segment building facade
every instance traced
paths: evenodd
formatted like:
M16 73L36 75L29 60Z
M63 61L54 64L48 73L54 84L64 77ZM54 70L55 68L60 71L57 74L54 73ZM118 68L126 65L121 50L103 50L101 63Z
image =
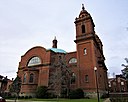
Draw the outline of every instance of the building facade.
M109 91L110 93L123 92L127 92L127 82L125 78L121 75L116 75L116 78L110 78L108 84L109 82Z
M8 80L6 75L6 77L0 75L0 94L4 93L7 87Z
M38 86L48 86L48 88L50 84L50 80L52 80L51 73L54 72L57 67L57 66L53 68L53 65L55 65L63 59L63 61L65 61L66 66L72 73L73 80L70 83L70 88L73 89L82 88L87 95L95 95L97 91L97 86L98 84L98 89L101 94L108 91L108 87L107 70L106 66L104 62L105 58L103 54L103 46L101 41L98 36L95 32L95 25L91 16L85 9L83 5L79 15L75 20L76 32L76 38L74 41L76 44L76 51L72 52L67 52L61 49L57 49L57 41L56 37L53 41L53 44L51 49L47 49L43 47L39 46L34 47L30 49L22 56L21 57L21 61L19 62L18 75L22 79L22 83L20 95L34 95L35 92ZM95 72L94 67L98 68Z
M9 79L8 80L7 76L5 77L1 75L0 76L0 94L1 96L4 95L4 94L9 92L9 88L8 85L12 84L13 81ZM11 83L9 82L11 81ZM7 91L7 89L8 89L8 90Z

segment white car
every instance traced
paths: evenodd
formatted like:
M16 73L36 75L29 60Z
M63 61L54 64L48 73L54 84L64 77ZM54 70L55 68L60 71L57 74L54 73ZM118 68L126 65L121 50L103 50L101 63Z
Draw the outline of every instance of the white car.
M0 96L0 102L6 102L6 100Z

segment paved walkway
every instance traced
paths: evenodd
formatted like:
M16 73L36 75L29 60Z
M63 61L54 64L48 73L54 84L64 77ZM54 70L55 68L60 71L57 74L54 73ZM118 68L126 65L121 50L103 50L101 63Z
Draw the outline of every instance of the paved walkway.
M15 102L53 102L51 101L30 101L26 100L28 101L21 100L18 100ZM16 101L14 100L6 100L6 102L14 102ZM54 100L54 102L55 102L55 101Z
M26 101L29 102L52 102L50 101ZM111 102L109 98L108 98L104 101L102 102ZM14 100L6 100L6 102L14 102L16 101ZM22 100L18 100L16 102L25 102Z
M108 98L103 102L111 102L109 98Z

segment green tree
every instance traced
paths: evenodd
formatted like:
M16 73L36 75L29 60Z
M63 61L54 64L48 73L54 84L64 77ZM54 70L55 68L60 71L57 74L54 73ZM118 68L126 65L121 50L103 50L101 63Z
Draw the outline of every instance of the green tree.
M13 82L10 88L10 92L15 94L15 102L16 102L17 98L18 98L21 87L21 82L22 84L21 79L18 75Z
M47 86L39 86L37 89L36 93L36 97L39 98L48 98L49 95Z
M128 58L123 59L126 61L126 64L122 64L122 67L123 65L124 69L120 71L122 71L122 74L126 79L128 82Z

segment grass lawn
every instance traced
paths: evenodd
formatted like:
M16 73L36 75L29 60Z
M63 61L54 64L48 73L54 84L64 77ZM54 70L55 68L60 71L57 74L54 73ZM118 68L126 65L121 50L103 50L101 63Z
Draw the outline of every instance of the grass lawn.
M22 100L20 100L19 102L27 102L28 101L28 102L35 101L35 102L38 101L38 102L97 102L97 99L59 99L58 101L57 99L22 99ZM100 100L100 102L103 102L103 99ZM10 102L10 101L7 101L7 102ZM18 101L17 102L18 102Z
M97 102L97 99L60 99L57 101L57 99L41 99L41 101L46 101L55 102ZM103 102L103 98L102 100L99 101L102 102ZM38 99L38 101L39 101L39 100Z

